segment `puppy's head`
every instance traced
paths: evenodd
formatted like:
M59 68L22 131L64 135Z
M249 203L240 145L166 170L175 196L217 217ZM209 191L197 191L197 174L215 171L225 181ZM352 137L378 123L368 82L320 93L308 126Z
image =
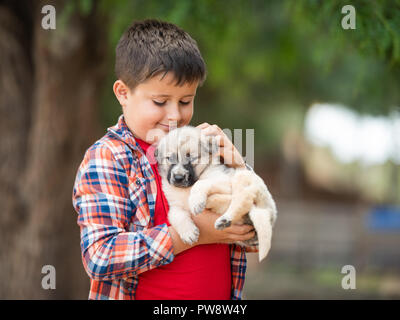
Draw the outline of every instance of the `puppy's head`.
M218 153L219 148L216 143L214 137L201 134L201 130L191 126L185 126L171 131L160 140L155 151L155 156L157 160L160 175L168 180L171 185L184 188L192 186L196 182L203 171L212 163L220 163Z

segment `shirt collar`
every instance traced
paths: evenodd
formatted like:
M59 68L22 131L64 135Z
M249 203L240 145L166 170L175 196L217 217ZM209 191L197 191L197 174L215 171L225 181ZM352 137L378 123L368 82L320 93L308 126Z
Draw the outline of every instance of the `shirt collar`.
M106 130L116 137L127 144L130 148L134 150L141 151L140 145L138 143L135 139L132 133L128 127L125 121L124 116L125 115L121 114L116 125L112 126Z

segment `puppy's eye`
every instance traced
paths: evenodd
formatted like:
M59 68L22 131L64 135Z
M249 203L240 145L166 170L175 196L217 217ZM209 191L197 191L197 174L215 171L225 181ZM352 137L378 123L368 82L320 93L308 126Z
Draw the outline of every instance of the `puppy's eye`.
M170 155L165 157L166 161L170 163L174 163L176 162L176 158L174 154Z
M186 155L185 155L187 160L190 162L193 162L197 160L198 158L198 156L192 155L190 153L186 153Z

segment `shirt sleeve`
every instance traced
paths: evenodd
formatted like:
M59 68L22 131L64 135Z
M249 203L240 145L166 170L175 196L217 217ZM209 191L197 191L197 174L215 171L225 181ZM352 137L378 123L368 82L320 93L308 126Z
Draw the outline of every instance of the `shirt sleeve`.
M258 245L255 245L251 246L245 246L244 248L246 253L247 252L252 253L256 253L259 252L259 248Z
M230 244L231 258L231 276L232 278L231 297L232 300L242 300L242 294L244 286L247 263L245 248L236 244Z
M142 201L143 193L138 188L144 187L135 185L136 190L132 194L136 201L131 201L128 176L121 163L116 160L111 150L107 146L94 146L87 151L77 174L73 190L73 205L78 215L78 224L80 228L82 259L84 267L90 278L97 280L124 279L168 263L174 260L172 239L167 224L161 225L135 232L128 232L131 218L136 212L138 204Z

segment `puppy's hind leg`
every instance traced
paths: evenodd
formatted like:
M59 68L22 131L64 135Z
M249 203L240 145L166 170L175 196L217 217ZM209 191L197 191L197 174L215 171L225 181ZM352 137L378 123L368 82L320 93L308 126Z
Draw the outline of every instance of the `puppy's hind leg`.
M272 214L269 209L253 207L249 212L249 216L252 222L257 233L259 248L259 261L261 262L267 255L270 249L271 245L272 232L271 215Z
M241 221L244 216L248 213L254 204L254 200L256 196L256 190L252 184L252 178L251 173L246 170L236 170L234 175L231 180L232 190L232 200L226 212L221 217L216 220L215 224L215 228L220 230L230 226L234 222Z
M227 210L230 204L232 198L232 194L227 194L215 193L217 194L212 194L208 197L206 207L208 209L219 214L219 215L223 215Z
M246 214L250 211L254 203L255 194L253 188L247 187L235 186L232 195L232 199L230 204L228 208L224 214L216 220L215 224L215 228L219 230L223 229L230 226L233 222L237 222L241 221Z

